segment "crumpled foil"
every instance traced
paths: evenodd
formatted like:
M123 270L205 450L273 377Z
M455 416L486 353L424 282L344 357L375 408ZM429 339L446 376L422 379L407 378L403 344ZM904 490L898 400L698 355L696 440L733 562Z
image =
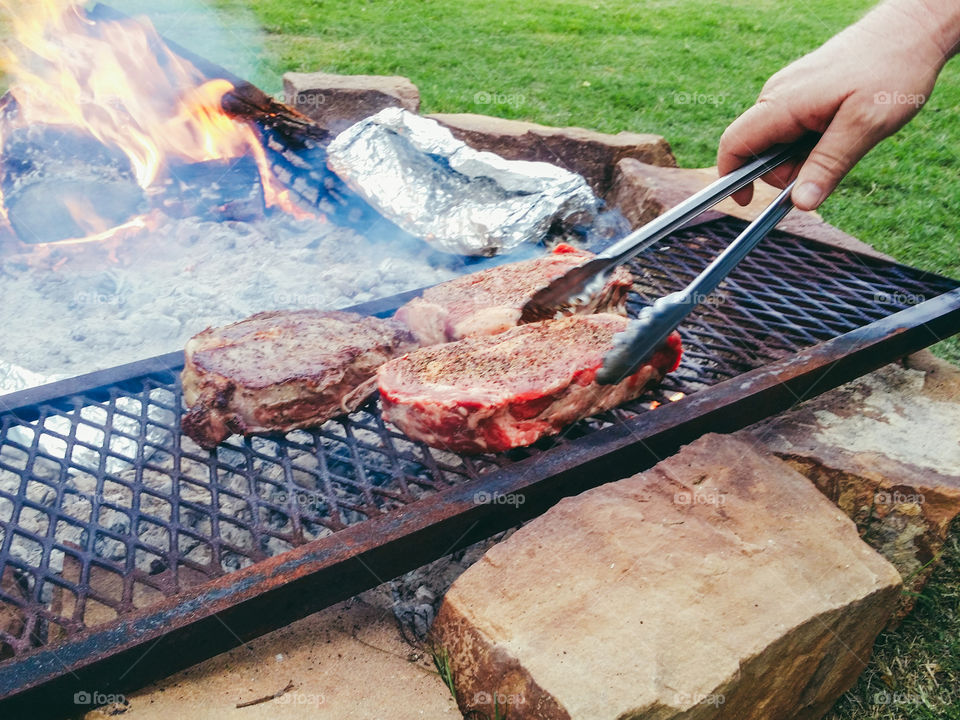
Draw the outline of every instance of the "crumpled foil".
M17 365L0 361L0 397L12 393L46 384L61 379L61 376L48 376L28 370Z
M77 423L76 441L68 457L66 437L71 433L71 419L65 416L55 415L46 418L40 428L36 422L16 425L9 428L6 439L30 449L39 433L37 463L53 465L62 459L76 466L95 472L99 471L101 456L104 456L104 468L107 473L117 473L132 468L139 449L138 437L141 424L142 402L134 398L122 397L116 400L115 407L120 412L114 413L111 423L112 431L108 447L104 429L100 429L107 421L107 412L99 406L87 406L80 409L80 415L86 422ZM7 394L43 385L63 379L62 375L46 376L0 360L0 399ZM168 446L172 433L162 427L172 424L174 419L169 411L151 404L148 410L147 444L143 446L144 460L152 456L158 448ZM170 393L154 389L153 393Z
M555 222L565 225L590 223L600 204L583 177L545 162L509 161L491 152L477 151L455 138L450 131L437 122L398 108L388 108L353 125L336 137L328 147L328 166L357 194L399 227L444 251L466 255L491 256L524 243L541 241Z

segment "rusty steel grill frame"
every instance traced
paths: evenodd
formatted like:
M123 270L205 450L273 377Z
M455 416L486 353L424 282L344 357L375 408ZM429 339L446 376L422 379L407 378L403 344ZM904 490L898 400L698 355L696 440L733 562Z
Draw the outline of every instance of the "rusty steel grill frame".
M562 497L643 470L705 432L736 430L960 331L960 282L780 232L773 232L733 274L713 300L700 307L681 328L685 349L682 367L637 401L573 425L563 436L497 456L461 457L412 442L380 419L375 400L346 418L330 421L318 430L229 441L208 453L180 433L180 352L0 398L0 611L16 621L0 627L0 710L6 717L62 711L77 690L119 692L182 668L539 514ZM714 213L680 231L633 265L639 282L628 300L631 314L657 297L685 286L746 224ZM415 292L353 308L385 317ZM524 503L482 501L488 498L523 496ZM668 398L679 390L687 397L671 404Z

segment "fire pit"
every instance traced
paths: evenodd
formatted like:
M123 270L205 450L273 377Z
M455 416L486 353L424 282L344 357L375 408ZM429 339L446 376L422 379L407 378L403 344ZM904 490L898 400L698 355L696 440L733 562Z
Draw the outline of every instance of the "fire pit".
M500 456L459 457L411 442L380 420L375 401L346 419L332 421L318 431L232 441L207 454L180 433L179 353L8 396L0 422L0 510L8 527L3 543L4 602L22 617L21 634L0 633L7 656L0 692L16 703L51 700L91 672L103 681L130 651L163 637L150 665L127 675L124 682L141 682L150 674L168 671L232 644L214 615L252 635L339 600L542 511L560 497L620 476L623 468L645 467L705 431L737 429L923 346L960 328L960 283L775 232L730 279L720 302L702 307L684 330L687 352L681 368L656 391L627 406L577 424L564 437ZM685 229L634 268L644 287L630 299L631 313L656 296L681 287L743 227L741 222L722 216ZM400 299L353 308L361 312L388 314ZM896 300L908 296L931 299L901 310ZM59 692L23 692L52 684ZM522 491L524 505L508 502Z
M89 21L129 40L133 52L151 53L159 45L158 67L173 67L165 84L141 77L151 69L101 67L92 77L117 73L123 82L82 92L76 89L84 66L44 67L42 74L19 69L29 91L5 96L0 118L3 164L0 193L4 213L0 220L0 303L17 310L4 324L7 341L0 353L0 388L4 388L2 364L6 362L46 379L72 376L158 354L179 346L205 326L226 324L267 308L342 307L432 284L460 273L477 261L439 252L378 216L326 168L327 132L244 81L181 48L168 49L150 27L124 19L105 6L96 6L83 20L68 13L56 33L73 39L71 61L100 59L117 38L80 33L75 26ZM173 142L166 136L173 128L182 133ZM36 327L46 327L46 338L37 338ZM120 96L125 82L130 97Z
M19 283L5 289L50 313L50 297L72 298L85 325L68 320L52 333L89 355L53 356L30 336L42 318L32 318L12 337L21 364L41 373L71 378L0 398L0 699L11 716L68 707L76 689L131 687L235 645L239 639L258 635L540 513L559 498L642 469L704 433L741 428L960 330L960 282L782 232L772 233L682 329L686 351L679 370L636 402L573 425L562 437L500 455L462 457L412 442L381 419L376 401L315 431L231 440L208 453L180 433L182 353L158 354L200 328L185 321L195 305L193 323L215 324L270 307L330 306L386 317L419 288L465 270L464 261L434 253L399 233L377 240L376 220L323 166L322 140L309 123L235 78L221 105L254 115L262 137L224 192L253 186L276 191L275 205L307 201L270 211L267 200L233 206L221 196L190 206L187 219L151 214L76 240L46 235L40 243L25 242L22 230L6 237L4 259ZM676 233L632 266L638 281L628 305L632 316L655 298L684 287L745 225L715 213ZM116 283L162 284L186 272L198 294L172 316L164 297L139 298ZM321 291L315 278L333 263L371 275L339 284L327 275ZM202 236L214 252L185 268L182 255ZM145 320L151 325L147 339L128 343L109 323L131 336ZM102 370L103 343L110 337L121 347ZM157 195L169 198L171 184L193 187L189 173L167 183ZM15 201L29 204L30 195L14 182ZM134 663L145 646L153 646L150 663ZM224 78L224 72L203 66L204 78ZM123 274L96 267L106 261L124 268ZM253 279L249 255L264 269ZM85 232L96 228L88 222L70 215ZM208 179L208 158L195 170ZM372 254L379 259L375 271L364 262Z

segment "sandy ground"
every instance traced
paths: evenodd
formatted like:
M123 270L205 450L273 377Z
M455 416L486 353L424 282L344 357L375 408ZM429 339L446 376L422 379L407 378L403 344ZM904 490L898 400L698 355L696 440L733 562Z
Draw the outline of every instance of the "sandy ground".
M109 713L121 708L103 708L87 713L85 720L121 717L125 720L165 720L175 718L230 720L280 720L309 718L319 720L454 718L461 717L446 687L433 669L431 657L403 641L389 607L389 597L383 590L374 590L337 605L172 676L127 697L129 705L119 716ZM273 699L244 707L239 706L276 695Z

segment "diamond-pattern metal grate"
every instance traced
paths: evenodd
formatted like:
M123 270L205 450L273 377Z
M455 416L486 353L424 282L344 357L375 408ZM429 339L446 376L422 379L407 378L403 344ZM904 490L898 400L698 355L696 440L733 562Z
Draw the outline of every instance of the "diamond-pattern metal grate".
M688 395L958 287L960 283L890 263L865 258L781 233L773 233L747 258L712 299L695 312L681 330L686 348L682 366L659 387L628 405L576 424L562 437L498 456L462 457L413 442L381 420L374 401L349 417L331 421L315 432L297 431L282 437L233 438L210 453L202 450L180 432L181 396L176 368L120 382L104 391L82 392L28 410L0 414L0 660L16 657L141 610L189 588L400 508L412 511L420 500L449 486L482 481L485 474L585 437L624 418L634 417L680 392ZM742 222L723 217L679 232L633 267L639 281L629 304L631 314L656 297L683 287L744 227Z

